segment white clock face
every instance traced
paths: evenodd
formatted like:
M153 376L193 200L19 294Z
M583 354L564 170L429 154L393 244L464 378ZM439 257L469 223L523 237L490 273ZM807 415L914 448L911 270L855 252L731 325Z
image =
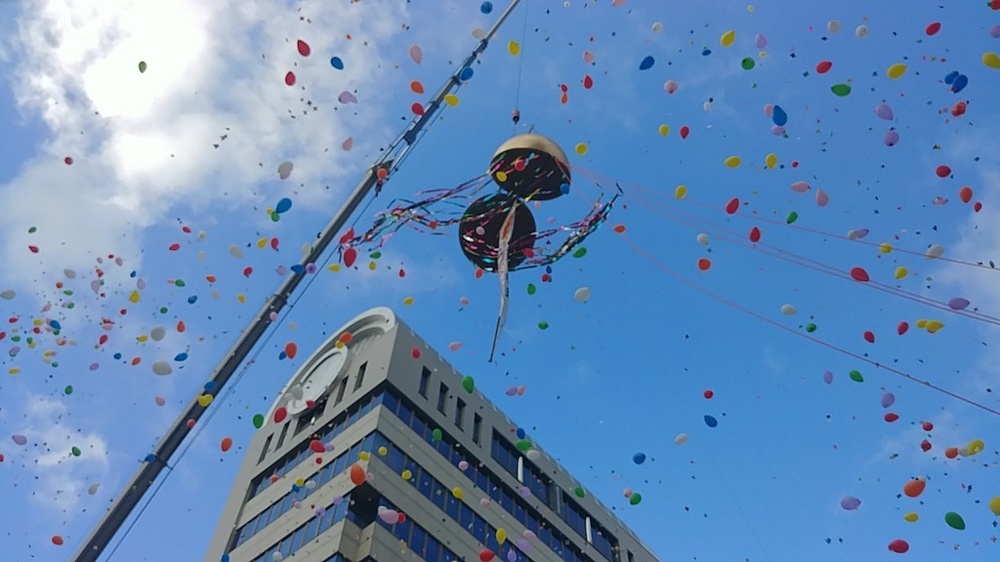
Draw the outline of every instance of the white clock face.
M307 401L315 401L323 395L342 371L347 362L347 347L342 348L335 348L316 364L310 372L300 376L290 393L291 397L286 407L288 413L294 415L304 411L308 408ZM301 398L294 397L299 393L293 388L298 385L302 388Z

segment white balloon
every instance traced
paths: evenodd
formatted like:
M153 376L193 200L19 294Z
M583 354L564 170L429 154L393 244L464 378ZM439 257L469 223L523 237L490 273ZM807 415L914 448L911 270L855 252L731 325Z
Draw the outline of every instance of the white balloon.
M839 21L835 20L830 20L827 24L827 28L829 33L833 34L838 33L841 29L841 25Z
M709 239L708 235L704 233L699 233L701 234L698 234L696 239L698 243L702 244L703 245L708 245L709 241Z
M786 315L794 315L797 313L797 309L793 305L789 304L785 304L781 306L781 312Z
M302 400L304 395L303 389L301 385L296 385L291 388L291 396L297 400Z
M652 26L652 31L655 33L659 33L663 31L664 29L664 24L661 22L655 22Z
M574 296L575 300L581 302L585 302L590 298L591 292L590 287L580 287L575 291Z
M158 375L163 376L168 375L172 373L172 368L169 362L165 360L158 360L153 363L152 368L153 372Z
M161 326L157 326L152 329L150 333L151 339L155 341L159 341L163 340L166 334L166 330Z
M674 442L677 445L682 445L688 442L688 435L684 434L685 433L680 433L675 437Z
M928 259L932 259L939 258L943 256L944 250L943 246L937 244L933 244L928 247L925 255Z
M99 484L97 483L92 483L88 488L88 494L91 495L95 495L97 492L99 488Z
M539 451L535 449L531 449L526 452L525 456L530 460L534 461L539 459L541 455Z
M73 279L76 278L77 274L75 270L68 268L64 270L64 276L69 279Z
M472 30L472 37L478 40L482 40L486 35L486 31L481 28L477 27Z
M11 300L16 296L16 292L11 289L0 292L0 299L7 300Z
M229 252L233 257L238 258L242 258L243 254L242 249L237 245L234 244L229 246Z
M858 26L855 30L855 34L857 38L866 38L869 32L867 25L862 24Z
M293 164L289 161L285 161L280 164L278 168L279 177L283 180L289 177L293 169Z

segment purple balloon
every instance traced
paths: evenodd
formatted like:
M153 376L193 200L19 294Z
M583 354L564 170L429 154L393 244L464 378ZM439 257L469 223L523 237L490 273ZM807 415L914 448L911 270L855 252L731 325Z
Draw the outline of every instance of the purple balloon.
M882 395L881 400L881 404L883 408L889 408L895 401L895 397L891 392L887 392Z
M951 299L948 304L949 307L954 310L963 310L970 305L970 301L964 298L960 297L956 297Z
M16 434L11 437L16 445L24 445L27 443L27 439L24 435Z
M856 510L860 506L861 502L858 498L850 496L846 496L841 500L840 504L843 509L850 511Z
M507 553L507 558L508 562L516 562L517 560L517 553L514 549L510 549Z
M358 103L357 97L352 93L348 91L343 91L338 97L338 101L343 104L354 103Z
M888 104L884 103L879 103L875 108L875 114L880 118L884 120L893 120L893 110Z
M823 379L826 384L832 384L834 376L832 372L830 371L825 371L823 375Z
M1000 25L995 25L990 28L989 34L992 38L996 39L1000 39Z
M759 49L765 48L767 44L767 40L765 36L759 33L755 34L755 46Z
M773 125L772 124L771 130L772 134L776 136L783 136L786 132L785 128L783 126Z
M883 139L886 146L891 147L895 145L899 142L900 138L898 133L895 129L891 129L886 132Z
M516 541L517 548L526 554L530 550L531 546L530 542L526 539L520 539Z

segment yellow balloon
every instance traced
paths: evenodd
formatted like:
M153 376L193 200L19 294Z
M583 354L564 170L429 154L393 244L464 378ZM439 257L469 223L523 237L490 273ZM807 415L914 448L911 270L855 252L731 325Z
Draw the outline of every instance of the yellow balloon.
M246 298L245 294L241 293L237 295L237 298L238 300L241 304L246 302Z
M295 480L295 485L299 487L303 487L305 483L304 479L303 478L299 478Z
M197 401L202 407L206 407L210 405L215 397L209 394L203 394L198 397Z
M662 136L666 136L668 135L670 130L669 126L665 124L661 124L658 128L659 134Z
M7 372L11 375L16 375L20 373L20 368L18 367L11 367Z
M507 537L507 533L505 529L499 528L496 532L496 538L498 543L502 545L505 541Z
M897 79L904 75L907 69L907 65L900 63L889 66L887 73L890 79Z
M992 52L988 52L983 54L982 59L983 63L988 67L996 69L1000 69L1000 56L996 53Z
M328 267L328 269L332 272L336 272L340 271L341 268L339 264L333 264Z
M682 199L686 196L687 192L686 186L682 185L678 185L675 191L675 196L678 200Z
M375 261L370 261L368 265L368 268L373 271L376 269L377 265Z
M895 279L899 280L902 279L908 275L908 271L906 267L900 266L895 271Z
M138 335L137 340L138 342L143 343L147 341L148 340L148 336L144 334L139 336Z
M267 246L268 242L266 238L262 238L257 241L257 247L261 249L265 248ZM270 212L267 214L271 214Z
M730 156L725 159L724 163L727 167L731 168L735 168L740 166L741 162L740 158L736 156Z
M935 333L944 327L943 323L937 320L931 320L926 323L926 328L930 334Z
M401 474L402 479L406 480L410 480L412 477L412 473L411 471L407 469L408 470L403 470Z
M921 329L925 328L927 324L927 320L923 319L918 319L916 323L916 327Z
M457 95L451 94L447 94L444 99L444 100L448 105L453 107L459 105L459 99Z
M367 461L370 459L370 455L371 454L366 451L362 451L358 453L359 460L363 461Z
M414 302L414 298L412 297L408 297L404 298L403 303L404 305L409 306L413 304Z
M912 523L916 522L919 518L918 514L914 512L908 512L904 517L904 519L908 522Z
M137 290L133 290L129 297L129 301L133 303L137 303L140 302L141 297L139 292Z
M385 446L381 446L380 448L379 446L378 452L380 456L385 456L388 452L387 448Z
M991 499L989 505L990 509L995 515L1000 516L1000 496Z
M586 154L588 150L588 146L584 143L580 143L576 145L575 150L577 154L582 156Z
M970 456L977 454L983 451L985 447L984 442L980 439L975 439L967 445Z
M459 487L455 486L452 490L452 495L457 499L462 499L464 495L463 490Z
M765 163L767 168L772 169L776 167L778 159L777 155L773 153L768 153L765 158Z
M720 42L722 46L727 47L731 46L735 39L735 30L729 30L724 33L720 38Z
M511 40L508 45L508 50L511 55L515 56L519 55L521 51L521 47L517 41Z
M881 253L885 254L889 254L892 250L893 249L891 244L886 242L881 244L879 248Z
M503 182L507 181L507 175L505 172L501 171L497 171L495 175L498 182Z

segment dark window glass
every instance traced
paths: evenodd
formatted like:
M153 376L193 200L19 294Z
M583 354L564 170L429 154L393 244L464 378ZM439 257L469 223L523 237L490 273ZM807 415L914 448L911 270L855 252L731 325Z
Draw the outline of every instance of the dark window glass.
M407 403L401 401L398 412L398 416L402 422L406 426L410 426L413 421L413 411Z
M267 454L269 450L273 437L273 433L267 437L264 445L261 451L259 458L257 462L259 465L263 461Z
M467 528L472 524L474 515L473 511L467 505L462 502L459 502L459 516L458 521L461 526Z
M441 544L436 540L430 540L427 545L426 552L424 556L425 562L439 562L441 554Z
M419 490L423 495L429 499L432 499L432 477L422 467L419 471L418 479L419 485Z
M474 414L473 429L473 433L472 438L474 443L480 444L481 429L482 423L482 417L478 414Z
M437 403L437 407L438 411L442 413L446 413L446 403L449 391L448 387L444 383L440 383L439 389L439 393Z
M424 554L427 540L427 535L425 530L418 526L414 526L412 536L408 546L414 552L421 556Z
M459 398L456 402L455 419L455 424L459 429L463 429L464 421L464 416L466 404L463 400Z
M275 448L276 451L280 449L283 445L288 431L289 425L287 422L283 425L278 442Z
M427 367L423 367L419 384L419 394L425 398L427 398L427 394L431 372Z
M395 446L391 446L389 450L388 459L388 464L393 470L397 472L401 472L403 465L403 455L401 451L397 448Z
M447 499L447 505L445 510L448 515L453 519L457 521L459 516L459 509L461 502L449 493Z
M367 366L367 361L360 366L356 379L354 389L355 392L359 390L362 387Z
M384 395L383 404L382 404L384 408L395 414L399 406L399 399L394 393L390 392L386 392Z
M448 497L450 497L450 491L445 488L441 483L434 479L432 489L432 501L440 509L444 510Z
M478 488L485 490L489 489L489 482L487 474L481 470L477 469L475 476L475 483Z
M487 536L486 523L484 519L478 515L475 515L472 528L473 534L481 543L485 543L487 540Z
M426 430L426 425L420 416L414 415L411 426L414 431L420 438L424 438L424 434Z
M335 405L339 405L342 401L345 393L348 381L346 375L340 382L337 393L337 396L335 401Z

